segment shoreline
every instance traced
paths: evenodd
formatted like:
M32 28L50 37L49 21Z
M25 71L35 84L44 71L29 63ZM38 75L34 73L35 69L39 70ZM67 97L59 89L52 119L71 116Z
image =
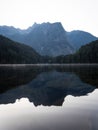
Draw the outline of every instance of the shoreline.
M32 66L40 66L38 67L43 66L43 67L46 66L67 66L65 67L70 66L98 66L98 63L75 63L61 64L50 64L47 63L43 64L0 64L0 67L24 67L29 66L27 67Z

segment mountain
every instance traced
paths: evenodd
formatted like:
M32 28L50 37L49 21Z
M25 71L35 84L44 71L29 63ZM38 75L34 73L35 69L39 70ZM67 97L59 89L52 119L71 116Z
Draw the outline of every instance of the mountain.
M2 34L15 41L17 41L23 43L24 43L31 46L32 47L39 53L42 55L54 56L70 54L74 52L74 49L72 45L70 45L70 44L67 40L66 32L65 31L62 25L60 25L62 24L58 22L56 23L48 23L36 24L36 23L32 26L30 27L26 30L22 30L16 29L16 33L13 27L13 34L12 31L7 31L10 30L12 30L12 27L6 28L9 30L7 30L2 32L1 30L1 26L0 29L0 34Z
M0 34L14 41L21 43L23 43L23 40L26 34L29 33L30 28L29 30L29 28L25 30L22 30L18 28L16 28L12 26L0 26Z
M29 32L25 38L24 43L29 43L29 45L30 45L38 52L42 55L54 56L63 55L69 54L74 52L74 49L73 48L67 40L66 34L64 29L61 24L62 23L54 23L52 24L48 23L45 23L41 24L36 24L30 33Z
M0 34L13 40L17 42L23 43L30 46L36 50L39 54L45 56L45 55L50 56L55 56L72 54L81 47L81 46L86 44L90 42L98 39L98 38L87 32L77 30L77 31L68 32L64 30L64 29L61 23L60 22L50 23L48 22L46 23L39 24L35 23L30 27L24 30L18 29L20 28L15 28L11 26L0 26Z
M26 45L15 42L1 35L0 36L0 62L1 64L12 63L36 63L40 60L40 56L35 50L30 47Z
M75 31L67 32L67 36L69 43L73 45L76 51L77 50L83 45L87 45L86 44L91 42L97 40L98 38L87 32L77 30Z
M98 40L94 41L81 47L76 53L70 55L64 56L59 56L52 60L53 62L60 63L98 63Z
M4 25L5 26L0 26L0 34L1 34L5 36L10 36L18 34L25 34L30 32L32 27L30 27L27 29L22 29L24 30L17 28L16 28L12 26L8 26Z
M19 33L19 30L15 28L12 26L0 26L0 34L7 36L8 36Z

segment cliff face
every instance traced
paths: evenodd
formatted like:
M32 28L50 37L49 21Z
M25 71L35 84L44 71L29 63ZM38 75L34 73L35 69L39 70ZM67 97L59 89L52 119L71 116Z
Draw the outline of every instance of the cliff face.
M31 46L38 52L42 55L55 56L61 55L65 55L68 54L73 53L74 49L73 48L67 40L66 34L64 29L61 24L62 23L52 23L54 24L46 23L42 23L44 24L36 25L28 35L27 33L27 36L24 41L25 43L29 43L30 47Z

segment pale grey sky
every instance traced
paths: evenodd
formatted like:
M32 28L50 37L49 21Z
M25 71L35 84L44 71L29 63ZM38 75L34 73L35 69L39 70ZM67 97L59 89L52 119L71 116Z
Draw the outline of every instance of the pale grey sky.
M66 30L68 31L75 30L83 30L91 33L96 36L98 36L98 28L97 30L98 24L98 0L0 0L0 25L5 25L18 27L23 29L28 27L32 25L35 22L39 23L46 22L61 22Z

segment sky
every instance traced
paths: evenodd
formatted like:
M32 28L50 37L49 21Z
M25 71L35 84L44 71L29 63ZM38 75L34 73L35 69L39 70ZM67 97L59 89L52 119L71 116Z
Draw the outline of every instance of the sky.
M18 28L25 29L34 24L34 22L38 23L49 22L53 23L54 22L61 22L66 31L79 30L81 30L89 32L98 37L98 0L0 0L0 25L4 25L13 26Z

